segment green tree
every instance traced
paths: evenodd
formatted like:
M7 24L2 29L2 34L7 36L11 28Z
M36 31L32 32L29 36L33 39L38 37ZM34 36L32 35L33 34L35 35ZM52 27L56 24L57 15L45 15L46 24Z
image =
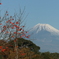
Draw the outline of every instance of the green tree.
M48 52L43 53L41 55L42 59L50 59L50 53Z
M23 47L28 48L30 48L30 50L36 53L39 53L40 47L34 44L32 41L24 39L25 38L17 38L18 40L18 48L25 48ZM8 44L14 45L13 39L12 41L9 41Z

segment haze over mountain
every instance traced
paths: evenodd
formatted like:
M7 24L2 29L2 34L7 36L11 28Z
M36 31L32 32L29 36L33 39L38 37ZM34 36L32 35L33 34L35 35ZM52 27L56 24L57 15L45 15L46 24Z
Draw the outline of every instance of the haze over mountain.
M40 24L40 23L36 25L32 28L30 30L28 34L32 35L30 37L30 38L34 43L41 47L40 51L43 52L49 51L50 52L59 52L59 30L55 29L55 28L48 24Z

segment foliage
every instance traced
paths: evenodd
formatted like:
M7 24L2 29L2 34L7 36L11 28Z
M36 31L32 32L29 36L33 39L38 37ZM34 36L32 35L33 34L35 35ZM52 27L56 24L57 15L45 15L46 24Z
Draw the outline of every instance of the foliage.
M30 48L31 51L38 53L40 49L40 47L35 45L32 41L21 38L17 38L18 40L18 48L20 48L25 47ZM12 45L14 45L13 39L12 41L7 42Z
M19 56L18 59L22 59L23 58L24 59L34 58L37 57L37 56L34 51L31 50L29 46L26 45L25 46L23 45L24 42L28 42L29 41L22 38L20 39L20 38L18 38L19 41L18 42L20 43L18 45L20 44L20 46L18 46L18 55ZM0 52L0 53L2 56L5 59L6 58L7 59L8 58L8 59L15 59L15 56L16 56L16 51L15 48L13 46L12 47L10 45L13 45L14 43L13 40L8 42L5 42L5 45L2 46L5 46L6 48L5 48L6 50L2 52ZM35 44L30 41L29 42L31 42L31 44ZM1 46L0 46L0 49L1 49ZM2 42L4 42L3 40ZM36 45L35 46L37 48ZM22 41L23 41L23 44ZM1 41L1 40L0 40ZM1 44L1 43L0 43ZM21 44L20 44L21 43ZM5 57L4 57L5 56Z
M19 57L17 58L21 59L24 58L22 59L27 59L34 58L35 57L35 53L29 50L31 49L28 48L22 48L18 50L19 52L18 53ZM15 52L11 51L10 52L9 58L11 59L15 59L15 54L16 56Z
M46 53L42 53L41 55L43 58L44 59L50 59L50 53L48 52L44 52Z
M41 54L41 59L59 59L59 53L55 53L46 52L42 53Z

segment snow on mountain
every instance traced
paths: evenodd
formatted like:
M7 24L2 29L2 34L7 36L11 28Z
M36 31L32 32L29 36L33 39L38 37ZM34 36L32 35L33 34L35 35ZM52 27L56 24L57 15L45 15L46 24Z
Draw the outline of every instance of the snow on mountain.
M30 38L28 39L30 39L37 45L41 47L40 51L43 52L49 51L50 52L59 52L59 30L55 29L55 28L48 24L40 24L40 23L36 25L32 28L30 30L28 34L30 35Z
M36 32L37 33L41 31L42 30L48 31L49 32L54 35L54 34L59 35L59 30L55 29L55 28L48 24L40 24L40 23L36 25L29 31L32 32Z

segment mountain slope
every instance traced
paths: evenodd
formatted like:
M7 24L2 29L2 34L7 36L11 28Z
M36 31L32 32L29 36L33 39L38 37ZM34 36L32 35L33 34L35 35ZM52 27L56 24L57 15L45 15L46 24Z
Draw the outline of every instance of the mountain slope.
M59 30L55 29L55 28L48 24L40 24L40 23L36 25L30 30L30 32L33 31L31 32L35 31L37 33L43 30L47 31L54 35L54 34L59 35Z
M41 51L43 52L47 51L54 52L59 52L58 48L59 50L59 30L55 29L55 28L48 24L38 24L36 25L32 28L31 29L28 34L32 35L30 37L30 39L35 39L31 41L35 42L34 43L41 47ZM56 48L58 49L53 49Z

